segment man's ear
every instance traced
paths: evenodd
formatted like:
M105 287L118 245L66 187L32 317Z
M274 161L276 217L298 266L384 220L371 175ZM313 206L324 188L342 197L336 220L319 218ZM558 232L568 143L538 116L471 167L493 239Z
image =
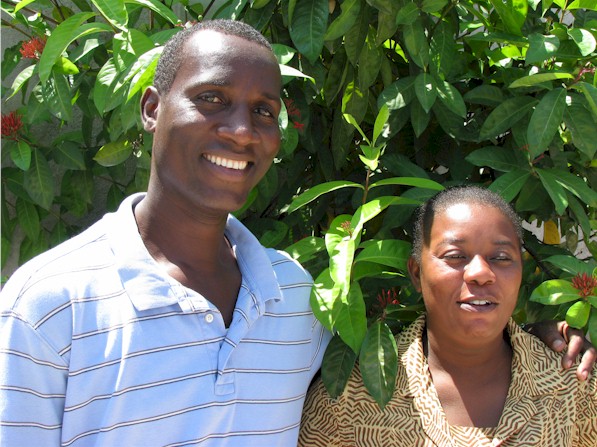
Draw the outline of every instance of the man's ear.
M407 264L409 276L414 287L420 294L421 290L420 267L416 260L411 256L409 259Z
M144 128L148 133L154 133L156 127L159 103L160 101L160 96L156 88L150 85L145 91L141 100L141 116Z

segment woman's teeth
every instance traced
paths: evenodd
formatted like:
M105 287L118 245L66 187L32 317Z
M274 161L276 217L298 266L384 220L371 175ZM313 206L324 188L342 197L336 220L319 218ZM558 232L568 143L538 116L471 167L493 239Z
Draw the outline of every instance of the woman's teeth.
M230 169L238 170L242 170L246 168L249 162L245 161L231 160L216 156L209 155L205 155L205 158L212 163L216 165L224 167Z

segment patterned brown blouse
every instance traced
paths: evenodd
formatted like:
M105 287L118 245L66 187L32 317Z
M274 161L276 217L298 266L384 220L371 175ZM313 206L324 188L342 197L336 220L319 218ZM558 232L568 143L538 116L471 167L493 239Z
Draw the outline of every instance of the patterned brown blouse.
M429 372L421 341L426 319L423 315L397 337L399 361L396 388L392 399L382 412L364 387L359 369L355 368L344 392L339 398L333 399L328 395L320 379L311 387L305 403L298 446L307 447L346 447L350 446L385 447L486 447L534 446L541 447L597 447L597 366L587 382L577 381L574 368L565 371L561 370L561 355L552 351L536 338L522 330L511 320L507 327L513 349L512 378L504 409L497 428L485 428L450 426L447 421Z

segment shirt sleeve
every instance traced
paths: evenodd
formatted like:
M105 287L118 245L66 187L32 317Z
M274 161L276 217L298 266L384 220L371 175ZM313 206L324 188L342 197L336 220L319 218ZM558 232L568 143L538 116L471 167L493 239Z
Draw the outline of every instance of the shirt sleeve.
M332 399L327 392L320 377L310 387L308 392L303 411L298 446L301 447L341 447L338 421L336 415Z
M68 372L68 368L64 360L38 333L23 317L11 310L2 310L0 314L0 446L59 446L61 439L61 429Z

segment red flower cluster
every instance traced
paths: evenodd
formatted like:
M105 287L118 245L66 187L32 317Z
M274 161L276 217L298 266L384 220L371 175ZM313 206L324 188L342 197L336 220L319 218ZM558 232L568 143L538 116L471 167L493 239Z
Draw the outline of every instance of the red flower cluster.
M295 118L300 119L301 113L299 109L295 105L293 100L289 98L283 100L285 104L289 118ZM297 120L291 119L294 128L300 131L304 129L305 124Z
M381 308L381 309L385 309L388 305L393 304L399 304L398 293L393 289L387 290L383 289L377 296L377 306Z
M572 283L573 287L579 290L579 294L582 298L586 297L590 295L595 295L594 288L597 287L597 278L596 278L586 273L578 274L572 279Z
M23 125L22 121L20 117L16 112L13 111L8 114L1 116L1 136L16 141L18 140L18 133Z
M23 58L35 59L39 60L44 48L46 43L45 39L35 37L27 41L23 42L21 47L20 52Z

